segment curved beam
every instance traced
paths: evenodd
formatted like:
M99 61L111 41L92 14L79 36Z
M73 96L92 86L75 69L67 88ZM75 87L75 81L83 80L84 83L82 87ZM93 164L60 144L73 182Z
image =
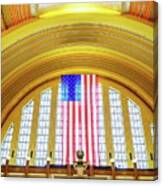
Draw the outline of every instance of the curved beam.
M36 34L30 35L26 38L24 38L18 42L4 50L2 53L2 65L3 69L2 74L2 79L11 71L18 67L22 62L24 63L32 58L50 50L61 48L66 46L79 45L87 45L101 47L111 49L140 61L145 64L151 68L153 68L153 44L149 40L143 39L139 36L134 35L123 30L112 27L108 27L107 25L101 25L84 24L80 25L68 25L56 27L49 29L43 31Z
M68 10L62 4L60 7L56 7L57 11L54 8L55 14L56 15L50 16L46 16L48 12L42 15L39 16L41 17L33 22L26 24L20 24L16 27L17 29L12 29L12 33L7 31L8 34L3 33L4 37L2 39L2 48L3 50L26 37L35 33L37 33L44 30L61 25L82 24L82 23L97 24L112 26L112 27L119 28L128 32L130 32L152 41L154 40L153 31L153 27L126 17L115 11L111 13L110 14L110 10L106 5L105 9L102 4L91 4L91 6L93 6L94 11L86 11L82 13L80 12L78 8L78 11L72 11L76 9L69 8L69 11L65 11ZM84 9L86 4L82 4L83 9ZM88 2L87 4L90 6ZM89 10L91 9L86 9Z
M24 86L26 90L27 89L32 89L37 86L37 84L41 84L50 77L51 78L58 77L63 74L80 73L94 73L104 77L110 78L120 84L126 87L135 93L139 97L145 101L148 106L153 110L153 94L152 88L153 77L150 69L145 66L141 66L140 62L126 56L124 54L116 53L110 50L96 47L84 46L74 46L72 47L67 47L56 50L50 51L48 53L44 53L21 65L14 71L11 74L8 78L6 78L2 85L2 90L3 100L2 104L3 114L8 112L4 110L10 110L16 103L15 101L21 99L19 98L24 96L27 92L23 94ZM150 90L151 95L147 92ZM38 82L36 84L33 82ZM17 96L20 94L22 96ZM15 102L12 104L13 100Z

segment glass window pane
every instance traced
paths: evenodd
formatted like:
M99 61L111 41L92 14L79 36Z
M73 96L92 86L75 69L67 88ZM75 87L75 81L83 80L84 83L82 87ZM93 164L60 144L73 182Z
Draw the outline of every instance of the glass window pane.
M126 168L128 167L127 162L126 150L125 137L123 119L121 101L121 96L119 92L118 92L114 89L110 88L109 91L109 97L110 109L111 117L112 133L113 143L115 158L114 156L115 161L115 165L116 167L121 169Z
M34 103L32 100L26 104L22 110L21 114L21 118L19 131L18 146L16 157L16 165L21 166L25 166L26 162L26 159L28 154L28 150L30 139L31 130L33 115Z
M134 149L135 157L137 161L137 167L140 169L147 169L148 167L148 162L147 151L145 141L143 125L142 120L141 111L139 107L131 100L129 98L128 102L128 106L130 122L131 127L132 137Z
M7 131L6 135L3 140L1 146L1 165L5 165L7 157L9 156L11 143L12 139L13 131L14 129L13 124L11 124Z
M40 98L39 119L38 117L38 121L37 135L36 146L36 156L35 165L38 166L45 166L47 162L48 152L48 142L49 136L50 118L51 100L52 92L52 90L53 89L49 88L47 89L41 93Z

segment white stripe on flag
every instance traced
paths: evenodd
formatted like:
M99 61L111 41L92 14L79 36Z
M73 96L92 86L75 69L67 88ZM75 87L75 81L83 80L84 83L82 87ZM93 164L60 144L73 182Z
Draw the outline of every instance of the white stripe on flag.
M82 149L84 152L84 156L83 160L86 161L86 152L87 154L86 149L86 142L85 127L85 93L86 89L85 91L84 80L84 76L86 75L81 75L81 116L82 132Z
M88 132L87 131L88 139L88 147L89 151L88 149L89 152L88 157L89 155L89 161L90 165L93 165L92 150L93 150L92 147L92 138L91 123L91 106L90 91L90 75L87 75L87 118Z
M79 151L79 105L78 101L75 101L75 134L76 138L75 143L75 161L77 161L76 152L78 149Z
M63 116L62 114L63 120L63 126L64 124L63 131L63 165L66 165L66 157L67 143L67 101L64 101L63 104Z
M72 124L73 120L73 104L70 100L69 105L69 164L72 164L73 162L73 132L72 134L73 128L73 122Z
M98 115L97 111L96 98L96 75L93 75L92 86L93 91L92 89L93 106L93 119L94 123L93 121L94 128L93 126L94 130L95 131L91 131L95 134L93 135L94 137L94 150L95 162L94 162L97 167L99 165L99 161L98 158L99 160L98 153L98 146L97 131L97 113Z

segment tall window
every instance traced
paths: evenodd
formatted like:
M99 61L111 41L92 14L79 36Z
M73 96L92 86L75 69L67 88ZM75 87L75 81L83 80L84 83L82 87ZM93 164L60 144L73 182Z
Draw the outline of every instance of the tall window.
M97 132L98 144L99 162L99 166L107 166L106 151L106 146L105 135L104 118L104 112L103 103L103 99L102 84L100 83L96 86L98 87L96 91L97 97L96 103L97 111L97 117L98 125Z
M137 161L137 166L139 169L143 169L148 168L148 161L146 145L145 140L143 125L142 120L141 111L139 107L131 100L129 98L128 102L128 106L130 122L132 135L133 145L134 149L135 157Z
M115 166L118 168L126 168L128 167L127 163L128 164L126 153L126 144L124 128L123 114L122 111L121 96L119 92L118 92L114 89L110 88L109 91L110 108L111 118L112 132L113 142L114 152Z
M20 127L19 132L18 147L17 149L16 164L20 166L25 166L26 162L26 160L28 153L28 149L30 141L31 128L33 117L33 111L34 103L35 102L31 101L30 102L26 104L22 110L21 117Z
M11 143L12 139L13 131L14 129L13 124L11 124L7 131L6 135L3 141L2 140L1 151L1 165L5 165L7 157L9 156Z
M38 121L37 135L36 146L36 157L35 165L38 166L45 166L47 161L48 153L48 142L49 136L50 118L51 101L52 91L50 87L49 89L48 89L41 93L40 98L39 119L38 117Z

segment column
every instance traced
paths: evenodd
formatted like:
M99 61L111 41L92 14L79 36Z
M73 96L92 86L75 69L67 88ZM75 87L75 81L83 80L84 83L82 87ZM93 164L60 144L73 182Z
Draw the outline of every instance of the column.
M132 140L132 136L130 122L128 108L128 100L122 93L122 109L123 113L124 125L125 134L126 146L127 158L128 162L128 166L129 168L133 168L133 164L132 160L134 153L133 145ZM130 154L132 154L132 157L130 157Z

